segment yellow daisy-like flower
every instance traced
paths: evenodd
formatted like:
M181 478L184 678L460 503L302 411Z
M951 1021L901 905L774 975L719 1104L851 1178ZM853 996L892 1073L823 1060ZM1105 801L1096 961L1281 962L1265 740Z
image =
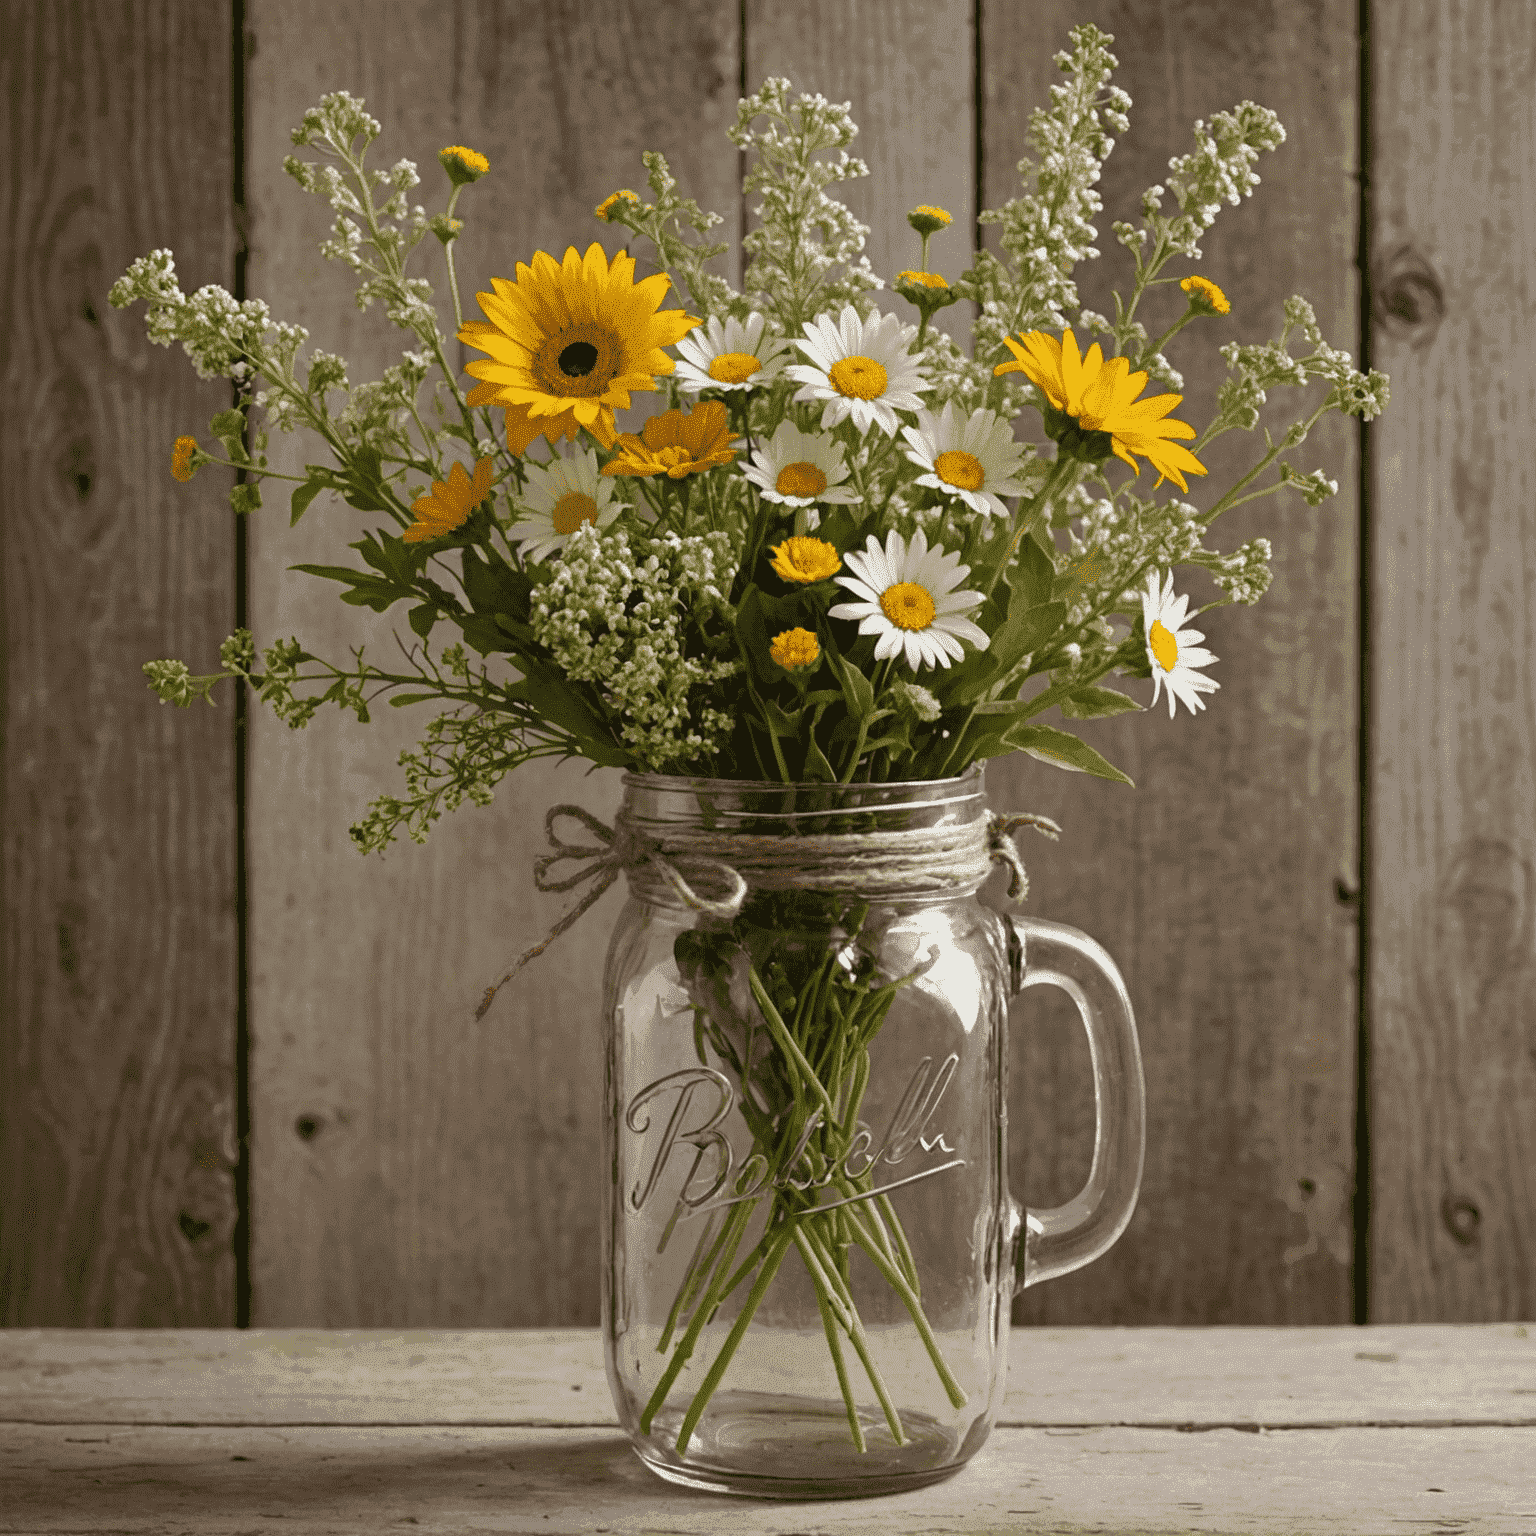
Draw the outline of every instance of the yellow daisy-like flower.
M583 427L606 448L615 442L614 410L629 408L631 392L656 390L656 376L672 373L676 363L663 350L701 322L678 309L659 311L671 282L664 273L634 283L635 259L619 252L610 264L601 246L593 242L583 257L571 246L560 265L540 250L530 266L518 262L516 283L493 277L494 292L476 295L488 321L467 321L457 338L490 355L467 364L467 373L481 381L468 395L468 404L508 407L509 440L513 439L513 411L524 429L533 425L552 442Z
M458 144L440 149L438 158L454 186L467 185L477 180L490 170L488 158L474 150Z
M620 189L610 195L594 208L594 215L606 222L610 221L610 212L621 199L638 204L640 200L637 194L629 189Z
M733 461L737 452L730 433L729 412L723 402L712 400L701 403L689 412L674 408L645 421L640 435L618 434L616 456L601 470L604 476L624 475L642 477L663 474L675 480Z
M1206 475L1207 469L1188 451L1170 439L1192 439L1197 435L1194 427L1182 421L1164 419L1184 396L1172 393L1136 400L1149 376L1143 371L1131 373L1125 357L1104 358L1096 341L1084 357L1070 327L1060 340L1041 331L1003 339L1016 360L995 366L994 375L1020 371L1043 392L1052 410L1069 419L1064 427L1109 435L1112 452L1139 474L1135 454L1143 456L1163 478L1168 478L1187 494L1186 473Z
M1197 312L1224 316L1230 313L1231 305L1221 288L1213 282L1199 275L1192 275L1181 280L1180 287L1189 297L1192 306Z
M190 436L182 435L177 438L173 445L171 472L175 479L184 483L191 480L195 471L191 460L197 448L196 439Z
M456 460L450 469L448 482L433 481L431 493L418 499L411 505L417 521L404 530L402 538L405 542L418 543L445 536L464 524L472 511L490 493L494 466L490 456L477 461L472 479L466 472L462 463Z
M821 539L802 535L790 537L772 549L773 558L772 569L784 580L801 584L809 584L829 578L841 568L842 562L837 550L830 542Z
M815 634L803 628L796 627L778 634L772 641L769 649L771 659L781 667L791 671L808 668L816 664L820 657L819 643Z
M904 270L896 274L897 284L905 283L928 288L945 289L949 286L941 274L925 271Z

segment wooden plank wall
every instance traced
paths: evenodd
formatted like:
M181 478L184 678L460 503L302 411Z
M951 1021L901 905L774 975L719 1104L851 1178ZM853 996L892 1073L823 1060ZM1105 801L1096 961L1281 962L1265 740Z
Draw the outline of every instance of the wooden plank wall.
M1139 1010L1151 1103L1148 1172L1135 1222L1108 1258L1021 1300L1021 1322L1343 1323L1353 1307L1360 721L1367 703L1371 1320L1528 1318L1536 1307L1536 994L1532 553L1521 444L1533 393L1524 330L1536 27L1522 4L1415 0L1371 10L1372 345L1395 394L1362 468L1360 433L1333 423L1307 446L1343 489L1320 510L1271 499L1232 515L1228 544L1265 532L1277 549L1275 587L1257 610L1222 609L1207 624L1223 687L1202 716L1105 722L1092 736L1139 781L1134 792L1013 760L993 770L994 803L1055 814L1067 837L1029 848L1035 912L1080 924L1119 957ZM0 951L0 1322L97 1324L234 1323L235 887L231 712L161 710L138 681L144 656L208 657L233 623L234 539L216 475L179 488L164 473L169 443L225 402L104 298L133 254L171 244L187 286L234 279L228 10L61 8L14 0L7 13L8 230L0 279L8 345L3 380L4 949ZM589 213L615 187L641 185L640 150L662 148L686 190L742 231L737 156L723 136L741 90L773 72L852 104L873 175L849 192L883 272L914 259L904 209L931 200L957 214L932 258L953 273L972 211L1012 195L1030 107L1043 101L1070 25L1088 19L1114 34L1133 127L1106 167L1099 262L1079 271L1096 308L1127 268L1108 228L1190 143L1190 123L1249 96L1275 108L1290 131L1254 199L1219 216L1201 266L1234 300L1177 354L1197 422L1220 376L1194 360L1221 341L1271 335L1290 292L1312 296L1329 337L1353 350L1361 328L1358 13L1354 3L1086 0L737 0L385 3L245 0L248 289L373 378L401 340L315 252L328 212L281 173L290 128L325 89L353 90L386 125L378 160L416 159L434 197L438 146L463 141L489 155L493 174L464 194L460 273L466 295L535 250L613 237ZM596 988L615 892L475 1025L480 989L564 909L530 889L545 807L569 798L610 814L617 775L537 768L383 860L356 855L345 836L425 721L390 709L368 729L323 715L301 734L252 711L247 762L251 1320L262 1325L545 1325L595 1321L600 1073ZM1035 1205L1069 1196L1085 1171L1092 1110L1077 1027L1036 989L1016 1014L1014 1180ZM367 518L321 500L292 533L278 497L249 522L249 613L260 642L294 633L323 655L390 634L288 565L341 559ZM277 440L278 468L303 463L302 442ZM1371 646L1358 645L1362 567Z
M234 1321L236 944L234 746L231 705L191 716L159 706L143 687L142 660L204 652L235 624L235 545L226 474L180 487L168 475L171 441L229 403L228 387L199 383L185 359L145 345L142 316L111 311L106 291L137 254L170 245L192 281L229 278L233 261L229 12L221 7L174 7L135 0L114 6L6 4L0 66L7 129L0 164L5 230L0 249L0 495L1 708L0 813L3 925L0 943L0 1324L207 1325Z

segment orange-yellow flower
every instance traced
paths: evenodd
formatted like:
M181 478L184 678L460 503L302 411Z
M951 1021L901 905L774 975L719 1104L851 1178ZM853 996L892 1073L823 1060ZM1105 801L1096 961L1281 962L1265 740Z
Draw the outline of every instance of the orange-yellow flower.
M727 407L717 399L701 403L689 412L673 408L645 421L640 435L618 434L616 455L601 471L605 476L622 475L641 477L663 474L674 480L733 461L737 451L732 445Z
M1109 434L1113 453L1139 474L1135 454L1146 458L1162 479L1170 479L1187 494L1186 473L1204 475L1208 471L1190 452L1169 439L1192 439L1197 435L1194 427L1182 421L1164 419L1182 400L1182 394L1169 393L1137 400L1149 377L1145 371L1130 373L1128 361L1121 355L1105 360L1096 341L1084 356L1070 327L1059 340L1041 331L1003 339L1016 360L995 366L994 375L1020 371L1044 393L1051 408L1080 431Z
M784 580L800 584L809 584L829 578L841 569L842 561L835 546L822 539L802 535L788 538L772 548L772 568Z
M811 667L819 660L820 654L819 642L815 634L803 628L797 627L780 633L770 642L770 658L782 668L792 671Z
M194 473L192 458L198 446L194 437L183 435L174 440L171 468L172 477L181 482L189 482Z
M411 505L417 521L407 528L401 536L405 542L417 543L445 536L464 524L472 511L490 492L493 473L493 459L486 457L477 461L472 480L460 461L453 462L447 482L433 481L431 493L418 499Z

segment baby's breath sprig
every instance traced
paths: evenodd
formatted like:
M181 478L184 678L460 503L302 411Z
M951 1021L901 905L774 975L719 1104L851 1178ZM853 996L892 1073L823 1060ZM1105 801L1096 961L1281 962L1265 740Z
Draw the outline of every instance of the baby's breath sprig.
M884 286L862 251L869 229L826 191L829 186L870 174L866 162L849 155L846 147L858 134L847 103L833 104L820 95L801 95L791 103L789 80L774 76L755 94L739 102L737 123L727 131L731 141L754 158L744 183L744 193L763 195L755 212L760 226L742 239L750 259L744 280L750 306L765 313L783 335L797 336L805 322L851 303L863 319L872 307L867 294ZM835 149L836 159L818 158Z

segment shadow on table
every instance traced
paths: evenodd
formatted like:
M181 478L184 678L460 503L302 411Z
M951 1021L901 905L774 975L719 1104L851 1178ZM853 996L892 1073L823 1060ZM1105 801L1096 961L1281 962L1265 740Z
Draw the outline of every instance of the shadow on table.
M728 1496L685 1492L662 1481L644 1467L616 1429L570 1430L508 1433L491 1429L193 1429L83 1426L61 1446L57 1438L36 1446L36 1454L0 1458L7 1492L0 1502L0 1532L121 1528L153 1517L205 1536L255 1517L322 1520L329 1531L460 1529L444 1520L531 1514L543 1531L587 1530L605 1514L638 1514L647 1506L676 1506L681 1498L695 1516L752 1503Z

